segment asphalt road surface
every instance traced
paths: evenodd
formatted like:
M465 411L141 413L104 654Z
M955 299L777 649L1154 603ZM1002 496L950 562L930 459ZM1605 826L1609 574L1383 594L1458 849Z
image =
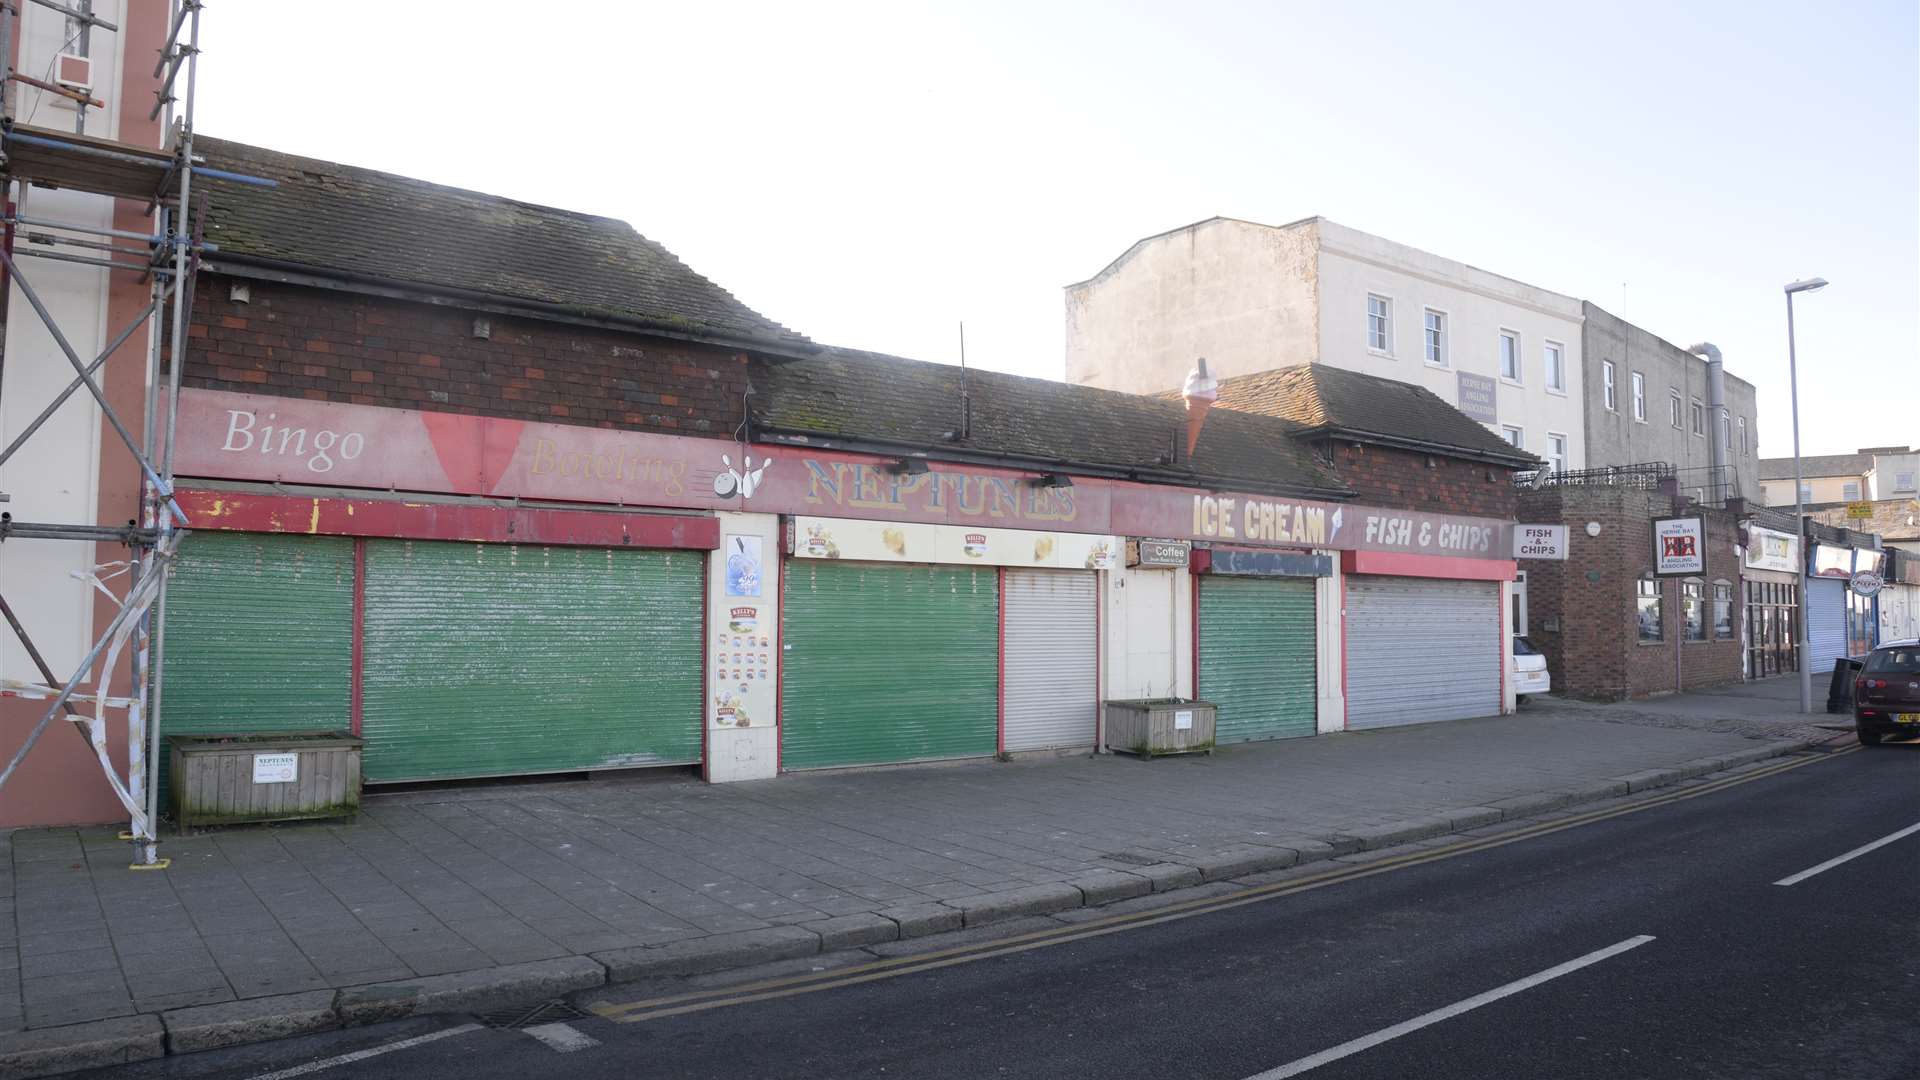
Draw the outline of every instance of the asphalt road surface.
M1846 753L1724 790L1465 854L1384 868L1370 876L1069 940L937 967L906 962L907 974L861 967L817 982L685 996L690 987L613 987L579 996L578 1005L609 1004L630 1023L595 1015L528 1031L476 1027L466 1018L435 1018L160 1061L94 1074L113 1077L513 1078L889 1078L1076 1077L1224 1080L1395 1078L1920 1078L1920 744ZM924 951L952 949L952 940L907 943ZM1058 927L1056 920L1031 920L1014 930ZM1319 863L1300 874L1343 869Z

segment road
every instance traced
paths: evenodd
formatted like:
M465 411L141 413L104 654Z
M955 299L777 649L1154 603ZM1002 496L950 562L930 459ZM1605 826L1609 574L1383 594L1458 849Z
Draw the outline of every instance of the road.
M102 1077L239 1077L470 1078L549 1076L612 1078L1088 1077L1216 1080L1541 1077L1863 1078L1920 1076L1920 743L1844 754L1709 794L1433 861L1375 864L1370 875L1171 919L1149 919L1068 941L908 973L816 988L758 1001L739 989L660 1005L620 1007L660 992L619 986L581 996L634 1022L591 1016L533 1036L438 1018L155 1062L93 1074ZM1056 920L1033 920L1016 929L1064 934ZM922 952L953 947L940 940L908 944ZM369 1055L327 1066L335 1054Z

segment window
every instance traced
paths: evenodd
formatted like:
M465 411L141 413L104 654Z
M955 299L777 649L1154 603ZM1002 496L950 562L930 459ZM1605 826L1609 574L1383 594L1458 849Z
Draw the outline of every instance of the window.
M1747 431L1747 422L1745 417L1740 417L1738 421L1739 439L1739 452L1742 457L1749 456L1749 445Z
M1802 503L1811 503L1813 500L1813 491L1811 483L1807 482L1802 482L1799 486L1799 501Z
M1560 434L1549 433L1547 438L1548 446L1547 458L1550 468L1556 473L1566 472L1567 466L1567 436Z
M1565 386L1564 351L1563 346L1557 343L1549 342L1544 345L1544 359L1546 386L1549 390L1564 392Z
M1391 301L1385 297L1369 294L1367 301L1367 342L1370 349L1382 352L1391 352Z
M1690 404L1691 420L1691 432L1697 436L1704 436L1705 430L1703 405L1697 400L1692 400Z
M1916 473L1912 471L1897 472L1893 490L1897 492L1907 492L1914 491L1916 486Z
M1734 637L1732 611L1733 587L1730 582L1722 580L1713 584L1713 632L1716 640L1730 640Z
M1635 420L1643 423L1647 421L1647 408L1645 379L1643 373L1635 372L1631 374L1631 386L1633 414Z
M1704 584L1697 579L1686 579L1682 584L1683 641L1706 641L1704 601Z
M1661 581L1647 574L1638 580L1637 611L1638 641L1645 643L1664 641Z
M1523 430L1517 427L1503 426L1501 430L1502 437L1517 449L1523 447Z
M1848 481L1843 486L1843 499L1850 501L1855 501L1860 499L1860 484L1856 481Z
M1521 377L1520 350L1520 340L1517 332L1509 331L1501 331L1499 335L1499 351L1500 371L1502 378L1512 381L1519 381Z
M1425 357L1427 363L1442 366L1447 366L1447 341L1446 316L1443 312L1427 309L1424 316L1425 336Z
M1724 448L1732 449L1732 431L1730 421L1727 415L1723 412L1719 417L1719 426Z
M1611 361L1603 361L1602 369L1604 405L1608 411L1616 411L1615 364Z
M1670 392L1670 420L1673 428L1680 430L1683 426L1683 402L1678 392Z

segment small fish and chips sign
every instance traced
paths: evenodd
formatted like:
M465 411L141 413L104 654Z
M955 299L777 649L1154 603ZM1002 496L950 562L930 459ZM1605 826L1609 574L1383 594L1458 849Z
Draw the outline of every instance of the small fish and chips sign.
M1544 525L1518 524L1513 527L1513 558L1521 559L1564 560L1568 558L1568 531L1565 525Z

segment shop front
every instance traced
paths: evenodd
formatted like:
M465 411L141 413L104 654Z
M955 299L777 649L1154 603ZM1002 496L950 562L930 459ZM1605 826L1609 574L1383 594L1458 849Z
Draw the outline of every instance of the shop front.
M1352 730L1497 715L1503 711L1507 690L1504 679L1508 649L1502 583L1514 579L1515 565L1510 560L1474 560L1348 551L1342 556L1345 575L1346 726Z
M1798 671L1798 641L1800 537L1751 523L1747 525L1741 575L1746 617L1742 633L1745 641L1744 674L1750 680Z
M927 523L796 516L787 520L789 561L783 573L780 765L787 770L894 764L1092 746L1096 738L1099 650L1098 571L1113 569L1117 544L1112 536Z
M1317 666L1316 580L1333 574L1332 557L1308 552L1217 547L1193 552L1196 587L1196 696L1216 705L1216 742L1224 744L1306 736L1316 733Z
M1809 670L1816 673L1832 671L1839 658L1858 657L1870 652L1877 640L1878 616L1873 590L1861 590L1851 587L1856 575L1873 575L1863 580L1877 580L1885 556L1877 550L1814 542L1808 558L1807 610Z

